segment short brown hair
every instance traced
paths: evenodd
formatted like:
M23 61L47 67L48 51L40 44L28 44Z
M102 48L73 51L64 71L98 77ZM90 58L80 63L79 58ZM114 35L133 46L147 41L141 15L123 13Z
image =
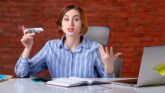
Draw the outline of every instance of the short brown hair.
M59 27L58 31L59 29L61 32L62 28L61 30L63 15L64 17L65 13L72 9L74 9L78 11L79 11L80 15L81 23L82 21L82 26L81 33L79 34L84 35L87 31L88 27L87 20L85 16L84 12L82 8L76 5L69 5L65 7L61 10L61 11L59 16L57 20L57 24Z

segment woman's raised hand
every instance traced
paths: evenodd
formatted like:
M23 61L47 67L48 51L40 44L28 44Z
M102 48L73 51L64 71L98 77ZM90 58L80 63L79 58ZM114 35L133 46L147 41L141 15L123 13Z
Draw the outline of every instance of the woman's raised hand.
M113 72L113 63L118 57L119 56L123 53L119 52L115 54L113 54L113 49L114 48L110 47L110 52L106 46L104 50L104 47L101 45L99 49L101 56L103 62L105 67L105 71L110 73Z
M31 49L33 45L34 41L33 38L35 34L36 33L27 33L28 30L26 30L28 29L23 26L20 26L19 29L22 30L24 35L23 36L21 39L21 41L23 45L26 49Z

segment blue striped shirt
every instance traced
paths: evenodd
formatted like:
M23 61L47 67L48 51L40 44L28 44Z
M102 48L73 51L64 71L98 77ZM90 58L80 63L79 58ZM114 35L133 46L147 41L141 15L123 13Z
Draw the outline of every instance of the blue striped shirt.
M24 59L20 57L15 67L15 72L18 77L28 77L46 69L48 69L50 73L51 77L55 78L64 77L73 77L71 76L86 78L91 78L102 77L107 78L112 77L112 74L105 73L104 70L104 65L101 58L99 51L99 46L101 45L97 42L93 41L90 39L86 37L83 37L83 39L79 46L73 51L69 51L71 50L64 44L64 37L61 39L59 39L49 40L41 50L31 59Z

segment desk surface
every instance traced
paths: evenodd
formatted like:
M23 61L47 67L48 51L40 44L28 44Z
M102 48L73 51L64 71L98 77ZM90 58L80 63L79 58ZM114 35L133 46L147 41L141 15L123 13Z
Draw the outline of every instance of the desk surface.
M69 88L53 86L45 84L46 83L38 82L33 82L29 79L19 79L15 78L4 82L0 82L0 92L3 93L165 93L165 86L161 86L147 87L138 88L125 86L109 84L99 85L83 86L77 87L73 87Z

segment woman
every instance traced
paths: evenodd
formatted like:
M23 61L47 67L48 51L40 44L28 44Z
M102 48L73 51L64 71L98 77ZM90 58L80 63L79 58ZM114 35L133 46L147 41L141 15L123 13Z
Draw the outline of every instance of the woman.
M120 53L115 54L117 55L113 55L113 50L111 47L110 52L106 46L105 50L102 45L101 45L97 42L91 40L84 36L82 36L86 33L87 29L87 22L83 11L79 6L73 5L69 5L63 8L57 21L57 25L59 25L60 30L64 32L65 35L60 39L50 40L46 43L44 47L31 59L29 59L30 52L32 48L33 44L33 39L34 33L26 33L26 29L24 29L24 35L21 40L21 41L25 48L22 54L22 55L17 62L15 69L17 76L22 77L29 77L29 76L41 71L45 69L48 69L52 78L65 77L69 77L73 76L78 77L87 78L106 77L104 78L112 77L113 69L113 63L118 56L122 54Z

